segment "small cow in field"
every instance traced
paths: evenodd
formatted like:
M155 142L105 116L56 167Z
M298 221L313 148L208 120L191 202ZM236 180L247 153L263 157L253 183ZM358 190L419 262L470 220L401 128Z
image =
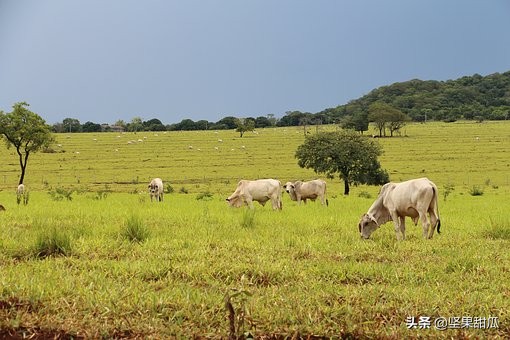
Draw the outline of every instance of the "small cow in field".
M419 178L400 183L387 183L381 189L378 197L369 209L367 213L362 216L358 226L362 238L368 239L372 233L381 225L391 220L394 222L397 240L401 232L401 240L405 239L405 216L411 217L415 225L421 220L423 229L423 237L431 239L437 226L438 235L440 232L440 219L438 209L438 190L435 184L427 178ZM430 218L430 223L427 215L427 213Z
M247 205L253 210L253 201L258 201L263 207L267 201L271 200L273 210L282 209L281 190L281 185L280 181L273 179L260 179L255 181L245 180L240 180L235 191L235 192L226 199L229 205L235 207L241 207L243 203Z
M152 179L148 186L150 197L152 202L154 197L157 201L163 201L163 195L164 191L163 182L160 178L156 178Z
M296 201L300 204L302 200L306 204L307 199L314 201L318 198L320 199L322 205L330 205L326 197L326 182L319 179L310 181L304 182L300 181L292 182L287 182L284 186L285 191L289 194L291 200Z
M19 184L16 190L17 200L17 204L19 205L22 201L24 205L27 205L28 204L28 200L29 194L28 196L28 191L24 184Z

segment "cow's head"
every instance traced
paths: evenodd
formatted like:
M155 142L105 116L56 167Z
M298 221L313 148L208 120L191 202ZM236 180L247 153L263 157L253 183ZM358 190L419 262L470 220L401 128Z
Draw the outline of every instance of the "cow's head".
M240 196L234 194L227 198L226 199L226 200L229 205L229 206L238 208L242 206L243 204L243 202Z
M290 192L293 191L295 187L293 183L292 182L288 182L283 186L284 190L288 193L292 193Z
M152 194L156 193L158 188L157 189L157 185L153 183L150 183L148 186L149 192Z
M361 218L358 225L359 231L363 239L368 239L373 232L379 227L379 225L374 217L374 216L368 214L364 214Z

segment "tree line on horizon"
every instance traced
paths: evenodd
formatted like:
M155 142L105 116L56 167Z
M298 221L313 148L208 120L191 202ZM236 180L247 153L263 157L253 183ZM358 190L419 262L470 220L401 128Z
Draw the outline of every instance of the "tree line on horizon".
M368 130L369 123L374 123L380 136L386 135L387 129L391 136L409 121L419 122L434 121L453 122L460 119L480 121L487 120L510 120L510 71L483 76L476 74L453 80L443 81L429 80L425 81L416 79L380 87L359 98L333 108L328 108L316 113L296 111L287 111L283 117L277 119L273 113L265 116L239 118L232 116L225 117L216 122L201 120L184 119L180 122L166 125L156 118L144 121L139 117L135 117L129 123L119 119L114 125L89 122L82 124L76 118L67 118L51 127L54 132L149 131L179 131L236 129L240 134L257 128L330 124L338 124L342 127L363 133Z

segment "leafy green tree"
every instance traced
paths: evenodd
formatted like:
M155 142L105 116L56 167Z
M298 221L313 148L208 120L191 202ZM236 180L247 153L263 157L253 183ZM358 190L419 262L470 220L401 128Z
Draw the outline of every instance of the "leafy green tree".
M134 117L131 121L131 122L127 124L127 130L131 132L135 132L140 131L143 129L143 122L141 118L139 117Z
M14 147L19 157L19 161L21 172L19 184L23 183L29 156L32 152L36 152L50 145L54 140L52 135L50 126L46 124L45 120L35 113L28 110L29 103L24 102L20 102L13 105L13 111L9 113L4 113L0 111L0 134L4 136L7 148Z
M377 103L377 102L369 106L369 115L368 117L369 121L374 122L376 127L379 131L379 137L386 136L386 125L389 119L387 111L390 105L383 103Z
M255 127L255 120L251 119L237 119L236 125L237 125L236 131L240 133L240 137L243 137L244 133L248 131L254 131Z
M269 119L269 118L262 116L260 116L255 119L255 127L258 128L262 128L269 127L273 125Z
M91 122L92 121L88 121L82 125L82 131L85 132L100 132L102 131L101 126L100 124Z
M237 121L238 119L232 116L228 116L224 118L215 123L216 126L225 126L226 129L236 129L237 127Z
M152 119L151 119L142 123L145 131L162 131L166 130L166 129L165 125L158 119L154 118Z
M379 131L379 137L386 136L386 128L390 129L390 136L393 136L394 132L402 128L410 119L406 114L390 105L382 102L376 102L369 106L369 113L368 120L373 121Z
M349 194L351 184L357 185L359 184L378 185L383 184L389 181L389 176L387 172L381 168L377 158L382 154L382 149L378 143L371 139L362 136L352 131L338 131L334 132L322 132L307 137L304 143L298 147L295 156L298 160L298 164L300 167L313 169L317 174L324 174L329 178L334 178L337 174L344 182L344 195Z
M388 128L390 131L390 136L392 137L394 133L394 132L398 131L402 128L411 120L409 116L399 110L395 109L391 111L390 112L388 118L389 119L388 124Z
M64 130L64 132L81 132L81 125L79 120L74 118L65 118L62 122L62 126Z

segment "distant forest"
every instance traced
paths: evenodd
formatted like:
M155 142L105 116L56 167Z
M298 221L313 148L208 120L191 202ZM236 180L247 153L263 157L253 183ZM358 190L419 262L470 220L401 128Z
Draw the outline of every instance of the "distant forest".
M136 131L212 130L229 129L237 129L243 131L275 126L294 126L328 124L339 124L345 128L350 128L360 132L367 131L370 122L375 123L381 136L388 128L391 134L409 121L422 122L433 120L451 122L462 119L479 121L488 120L510 120L510 71L483 76L477 74L460 78L455 80L441 81L430 80L426 81L415 79L380 87L359 98L333 108L328 108L316 113L293 111L286 112L282 118L276 118L273 114L256 117L225 117L215 123L204 120L194 121L190 119L185 119L178 123L166 125L156 118L145 121L138 117L133 118L130 122L118 121L113 125L88 122L81 124L77 119L67 118L53 125L54 132Z

